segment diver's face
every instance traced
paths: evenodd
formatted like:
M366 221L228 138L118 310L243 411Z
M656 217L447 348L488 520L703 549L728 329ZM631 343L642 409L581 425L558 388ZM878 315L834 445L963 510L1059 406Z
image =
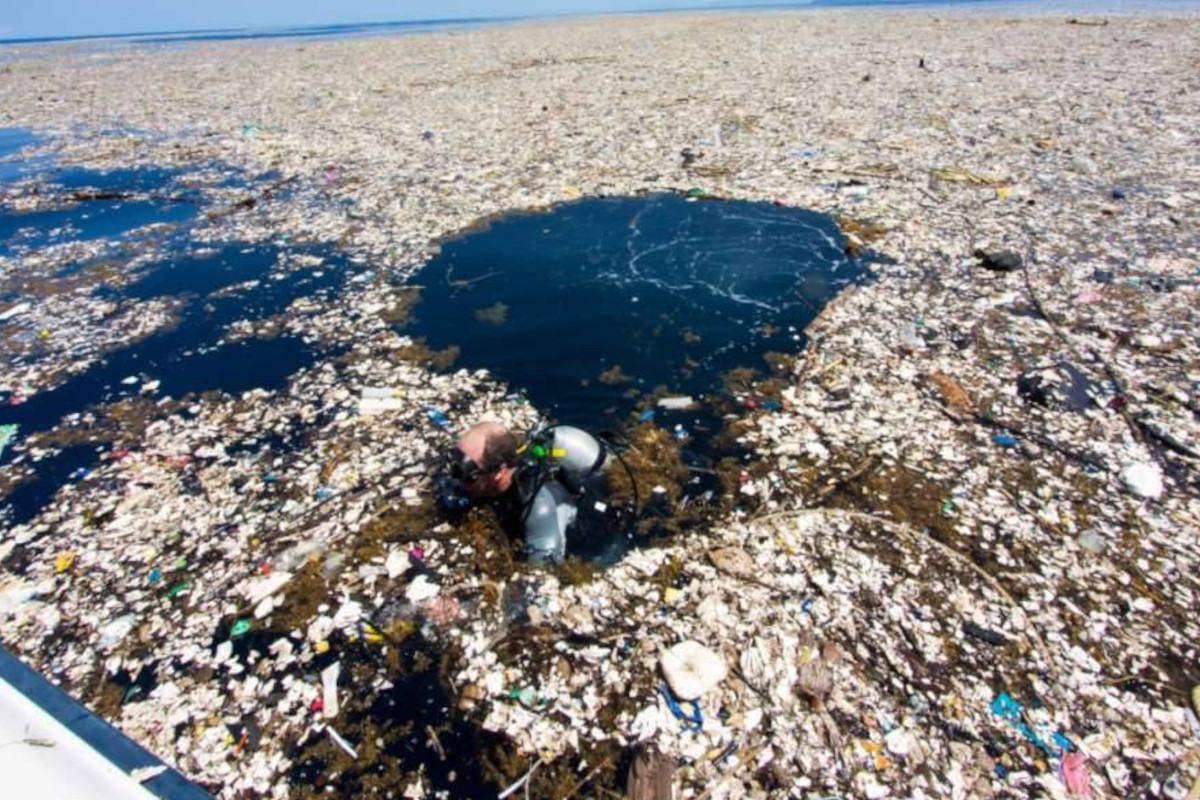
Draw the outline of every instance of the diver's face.
M504 433L504 427L497 423L481 423L468 430L456 445L457 453L451 452L460 460L469 460L475 467L474 471L470 470L464 462L460 484L470 496L479 498L494 497L504 493L511 487L515 469L511 467L502 467L487 474L479 465L486 463L485 452L490 436Z
M464 490L468 490L485 478L486 474L476 461L459 446L448 453L449 471L451 476Z
M510 488L514 470L510 467L502 467L491 472L485 472L478 462L482 459L482 447L472 448L472 442L461 442L454 451L456 458L452 459L452 474L469 496L476 498L486 498L499 496ZM472 449L478 449L473 454Z

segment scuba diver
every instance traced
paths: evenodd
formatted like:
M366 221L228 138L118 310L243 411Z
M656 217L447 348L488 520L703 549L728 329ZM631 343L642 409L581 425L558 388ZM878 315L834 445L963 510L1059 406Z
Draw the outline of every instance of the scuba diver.
M609 491L608 473L615 461L625 465L619 453L603 440L579 428L565 425L540 425L529 432L521 446L514 435L498 422L484 422L471 427L447 454L447 464L438 481L438 503L447 511L465 510L475 500L496 499L501 514L523 537L526 556L531 563L556 564L564 559L569 538L574 544L612 531L634 517L625 507L607 502ZM628 473L635 494L633 508L637 509L636 482Z

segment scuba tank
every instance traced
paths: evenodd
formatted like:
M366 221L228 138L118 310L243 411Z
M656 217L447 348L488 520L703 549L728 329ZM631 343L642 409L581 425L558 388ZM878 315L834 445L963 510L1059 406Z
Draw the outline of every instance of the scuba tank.
M578 512L572 496L558 481L550 480L541 485L534 496L524 524L525 546L528 559L533 564L554 564L562 561L565 555L567 528L574 522Z
M579 515L575 497L583 493L590 478L602 474L609 464L608 450L600 440L580 428L563 425L541 431L533 437L532 455L542 463L542 468L550 470L534 488L524 520L525 549L531 563L559 563L565 556L567 531Z
M587 479L606 468L608 460L608 451L600 440L580 428L565 425L553 427L552 432L553 436L550 453L553 463L560 469L560 478L571 491L577 493L582 490Z

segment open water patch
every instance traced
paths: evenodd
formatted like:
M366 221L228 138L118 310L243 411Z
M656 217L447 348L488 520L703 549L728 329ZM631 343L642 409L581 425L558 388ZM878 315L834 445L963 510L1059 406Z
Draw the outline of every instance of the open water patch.
M424 337L431 347L461 346L460 364L488 368L561 422L595 429L613 426L654 392L701 397L718 390L722 373L743 366L761 367L767 352L797 353L803 345L803 330L836 293L870 275L863 261L845 255L846 240L833 218L810 211L755 202L697 201L670 193L639 197L591 199L562 205L546 213L520 213L493 221L482 230L448 241L417 277L422 297L409 332Z
M112 403L138 396L149 382L157 382L157 395L179 398L214 390L234 394L254 389L283 389L292 375L315 362L318 353L298 337L284 336L223 342L229 324L247 317L262 319L284 311L296 298L336 291L355 270L338 260L316 276L307 269L267 278L277 263L280 250L272 245L230 245L208 257L182 254L164 262L117 296L126 299L143 299L167 294L206 293L240 282L255 282L244 291L220 297L209 296L186 305L176 326L107 355L102 361L59 386L21 403L3 408L3 421L20 425L22 432L49 430L70 414L80 413L98 403ZM71 447L39 463L37 478L23 483L5 500L13 522L22 523L36 516L67 481L84 477L100 455L94 448Z
M815 212L763 203L695 199L668 193L649 196L590 199L558 206L549 211L511 214L449 241L412 281L421 298L402 327L432 349L459 348L458 366L487 369L555 423L578 427L609 439L622 458L611 467L594 503L590 495L576 502L578 517L566 531L565 554L598 568L617 562L630 549L705 526L712 515L739 502L737 488L751 457L723 433L729 420L780 407L782 381L767 380L805 345L803 330L838 292L869 277L866 259L847 256L846 238L832 218ZM512 536L522 536L524 526L501 513Z
M32 131L22 128L0 128L0 183L16 180L24 175L36 170L39 166L48 162L46 158L36 160L22 157L21 151L39 143L40 139Z
M28 213L0 206L0 256L10 256L14 268L0 273L0 302L14 304L30 298L29 291L85 291L91 303L108 303L125 312L148 300L167 300L173 304L172 323L104 353L87 368L28 398L0 390L0 424L18 426L22 438L57 427L63 420L97 406L136 398L185 397L213 390L234 394L253 389L277 390L285 387L291 376L315 361L319 353L297 336L282 336L227 341L231 325L246 320L265 320L283 313L297 298L335 295L360 269L329 248L234 242L198 250L192 239L193 226L202 221L202 203L182 183L180 170L137 168L102 171L46 164L20 160L22 151L37 140L26 131L0 131L0 154L19 180L32 179L50 200L47 209ZM0 517L11 524L29 521L51 501L59 488L86 477L103 448L71 446L37 460L33 473L0 501ZM57 325L70 326L70 319L48 321L33 313L0 321L0 343L13 346L0 350L0 368L56 358ZM96 240L92 256L66 262L63 268L35 269L25 261L51 245ZM16 447L3 453L3 464L28 461ZM290 259L305 255L322 269L299 267ZM93 350L85 341L70 352L90 356ZM172 225L147 233L147 225L164 222Z
M43 194L62 198L62 204L25 212L9 210L0 215L0 255L9 255L53 244L71 241L83 242L120 237L133 230L156 224L179 224L189 222L197 215L198 199L172 189L177 171L153 168L100 171L71 168L43 173L45 184L38 187Z

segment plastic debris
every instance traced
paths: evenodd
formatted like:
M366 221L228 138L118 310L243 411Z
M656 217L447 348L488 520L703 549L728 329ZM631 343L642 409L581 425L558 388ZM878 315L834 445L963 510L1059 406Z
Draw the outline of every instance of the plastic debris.
M2 457L6 449L11 442L15 440L19 430L19 426L14 424L0 425L0 457Z
M660 665L668 685L675 696L684 701L696 700L719 684L725 679L727 668L721 657L700 643L693 641L686 641L678 644L663 653L660 659Z
M358 760L358 754L355 748L332 727L327 725L326 729L335 744L350 756L354 760Z
M660 408L673 411L689 409L695 405L694 399L689 396L673 396L661 398L657 401L656 405Z
M393 411L399 411L406 408L405 392L401 388L387 387L366 387L361 390L359 405L359 414L370 415Z
M454 429L445 412L431 405L422 406L429 420L439 427L448 430Z
M668 685L660 686L660 692L673 716L682 722L685 729L696 730L702 730L704 719L699 703L694 700L682 700L676 697ZM691 709L690 713L682 708L683 703L690 705Z
M1025 707L1007 693L1003 692L996 697L991 706L993 714L1009 722L1011 726L1027 740L1049 756L1057 758L1069 743L1058 732L1054 733L1053 740L1059 747L1054 747L1044 741L1024 719Z
M338 679L340 675L341 666L340 661L327 666L321 673L323 692L322 698L323 704L323 714L326 719L332 719L337 717L340 711L337 688Z
M743 549L729 547L715 549L709 552L708 557L717 569L727 574L743 578L752 578L756 572L756 568L752 559Z
M140 361L104 376L112 397L34 423L54 387L131 362L110 356L211 305L215 319L258 291L246 283L178 298L125 296L133 279L179 259L148 230L121 239L61 233L43 248L35 212L53 209L53 180L0 180L0 203L16 226L0 260L11 289L0 309L29 304L1 326L0 406L23 435L0 459L0 491L17 501L47 493L43 510L0 511L0 639L100 710L117 671L153 678L158 687L130 697L111 721L223 797L364 793L362 763L312 786L297 765L332 755L310 709L322 690L312 679L336 650L356 688L340 698L345 735L372 745L371 791L402 793L386 774L454 796L437 769L412 778L412 765L437 757L391 735L408 721L402 702L378 721L370 708L403 686L379 661L365 621L392 639L415 637L459 697L421 697L415 709L472 708L469 720L528 763L544 755L558 781L588 776L579 753L650 739L679 770L680 794L938 798L1067 792L1047 760L987 707L998 686L1028 686L1048 703L1021 716L1052 750L1054 720L1086 725L1091 767L1113 797L1159 791L1145 780L1198 741L1164 667L1187 657L1200 635L1194 617L1195 466L1141 426L1198 442L1197 305L1196 192L1180 162L1197 126L1191 106L1161 99L1190 96L1197 23L1171 10L1114 17L1106 43L1077 27L1016 21L1022 57L992 45L1004 20L946 9L871 12L647 18L654 36L627 36L607 22L552 21L553 53L542 23L395 43L374 37L284 48L242 42L212 82L212 48L131 48L117 61L37 45L0 84L7 123L60 132L42 150L67 170L88 163L112 174L166 166L210 209L258 198L235 214L176 227L174 235L216 260L181 273L221 273L227 242L269 262L258 277L284 304L254 301L179 363ZM651 193L697 185L734 197L880 220L873 280L841 292L806 329L778 332L780 359L745 387L718 393L695 424L730 433L710 520L613 560L600 577L571 581L512 560L500 532L445 523L429 505L431 465L450 439L424 406L464 423L493 418L527 431L547 409L508 400L514 388L477 368L433 369L403 321L413 286L448 277L421 271L431 252L476 220L581 195ZM703 695L704 731L685 730L657 692L658 652L684 637L737 660L740 674ZM206 392L205 363L246 363L260 343L301 342L315 355L281 381ZM235 614L250 617L244 593L268 563L296 582L260 600L271 620L212 656ZM1120 472L1153 457L1165 491L1139 508ZM676 507L680 488L656 467L638 484L653 509ZM257 718L263 745L233 752L220 731L235 718ZM524 613L553 623L527 626L500 611L509 586L534 578ZM750 580L719 570L706 555L721 546L742 549L755 567ZM1065 355L1090 381L1086 411L1066 407ZM298 178L271 198L222 166ZM358 414L361 387L403 390L386 414ZM1022 268L1005 274L981 268L974 249L1020 252ZM1053 378L1044 406L1013 390L1015 375ZM525 686L555 700L552 712L502 700ZM662 61L679 67L614 84L614 70ZM970 394L958 408L926 377L940 372ZM1002 649L963 631L964 619L1012 638ZM365 614L348 632L332 623L349 597ZM440 591L416 604L404 595L419 573ZM844 644L838 665L817 657L819 639ZM1008 748L997 764L961 732ZM674 470L673 425L653 430ZM54 572L56 553L77 552L77 574ZM663 416L650 385L629 404ZM136 618L124 639L101 634L125 613ZM998 430L1013 435L1026 459L990 441ZM906 756L887 749L896 729L913 736ZM479 107L510 110L515 124L493 125ZM834 686L819 713L796 701ZM797 67L820 74L788 97ZM747 324L770 324L772 311L747 307ZM1109 543L1101 559L1086 548L1088 532ZM643 340L650 353L675 344L671 336ZM81 466L93 470L83 482L57 485ZM322 283L307 255L328 258ZM287 297L293 279L317 289Z
M978 640L994 646L1006 646L1009 642L1008 638L996 631L980 626L969 620L964 622L963 627L963 631L969 636Z
M1089 772L1087 766L1088 760L1085 754L1077 750L1064 754L1060 762L1059 769L1062 779L1071 795L1077 797L1092 797L1092 792Z
M121 644L137 624L136 617L130 613L116 618L99 629L98 647L105 652L111 651Z
M404 390L396 387L364 387L361 391L361 399L384 399L401 398L405 396Z
M409 585L405 591L405 596L408 601L416 603L431 599L439 594L440 590L440 586L432 581L425 575L418 575Z
M1140 497L1148 499L1160 499L1165 489L1161 472L1156 465L1149 463L1134 463L1122 468L1121 479L1126 488L1132 493Z
M28 312L32 307L31 302L21 302L12 306L0 313L0 322L6 322Z
M1004 179L998 177L981 174L966 169L954 167L949 167L931 170L931 176L940 181L954 183L965 183L982 186L993 186L1005 184Z
M1013 272L1021 269L1022 265L1021 255L1011 251L994 251L976 250L975 254L983 268L996 272Z

